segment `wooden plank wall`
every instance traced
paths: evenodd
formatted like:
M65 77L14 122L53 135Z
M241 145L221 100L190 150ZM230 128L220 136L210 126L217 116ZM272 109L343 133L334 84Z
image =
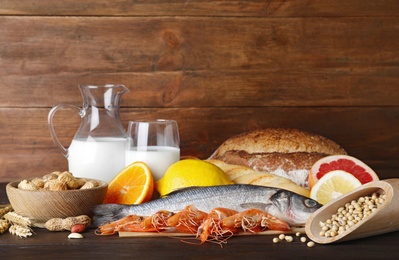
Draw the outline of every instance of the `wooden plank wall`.
M125 126L129 120L149 118L172 118L177 120L180 128L182 154L207 158L225 139L248 130L267 127L293 127L323 135L341 144L348 152L369 164L382 178L399 177L399 34L399 0L349 0L325 1L321 0L215 1L198 0L186 1L155 0L151 1L71 0L56 1L46 0L0 0L0 182L36 176L55 170L67 170L67 162L52 142L47 127L47 114L55 104L66 103L81 106L82 101L77 86L85 84L122 83L132 91L122 97L121 117ZM81 120L72 111L57 113L57 129L63 143L68 146Z

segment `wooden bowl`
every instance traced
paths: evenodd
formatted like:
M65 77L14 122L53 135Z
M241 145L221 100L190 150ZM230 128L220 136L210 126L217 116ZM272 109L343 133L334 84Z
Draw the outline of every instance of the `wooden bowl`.
M82 189L57 191L39 190L23 190L17 188L19 181L12 182L7 184L6 190L9 201L15 212L22 216L30 218L35 225L39 226L52 218L63 218L81 215L91 215L91 208L96 205L102 203L106 194L108 185L104 182L95 179L99 184L99 186L91 189Z
M312 214L306 223L305 228L307 236L315 242L322 244L347 241L395 231L399 230L399 179L386 179L388 180L375 181L365 184L327 204ZM343 206L347 203L357 199L362 196L369 196L374 192L381 194L386 194L386 199L383 205L380 207L367 218L359 222L341 234L333 237L326 237L319 234L321 230L319 223L321 221L325 222L326 220L331 218L332 214L336 213L339 207Z

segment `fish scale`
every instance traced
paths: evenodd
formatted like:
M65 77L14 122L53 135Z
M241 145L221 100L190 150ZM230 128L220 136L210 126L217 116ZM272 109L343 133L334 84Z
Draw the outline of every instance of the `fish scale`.
M133 214L143 216L149 216L161 210L167 210L173 212L178 212L190 204L205 212L210 212L213 208L222 207L241 211L251 208L257 208L265 211L280 219L284 220L294 226L302 226L314 211L316 211L321 205L313 200L289 191L277 188L243 184L234 184L229 185L188 188L171 193L167 197L154 200L141 204L133 205L111 204L101 204L96 206L92 209L94 213L94 225L99 226Z

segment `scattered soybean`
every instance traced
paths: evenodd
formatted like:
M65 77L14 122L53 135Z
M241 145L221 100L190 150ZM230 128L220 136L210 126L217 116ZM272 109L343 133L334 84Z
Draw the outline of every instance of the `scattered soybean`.
M274 237L272 241L274 242L272 243L278 243L284 240L287 242L292 242L294 241L294 237L289 235L281 234L277 237ZM299 238L300 241L304 243L307 242L307 237L305 236L301 236L301 233L296 231L295 236ZM308 247L312 247L316 244L312 241L309 241L307 244Z

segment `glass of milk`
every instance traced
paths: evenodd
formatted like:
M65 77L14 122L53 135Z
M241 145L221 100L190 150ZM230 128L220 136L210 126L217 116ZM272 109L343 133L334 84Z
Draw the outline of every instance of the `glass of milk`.
M128 126L127 143L125 154L125 166L137 161L143 161L150 169L155 181L163 177L164 173L170 165L180 160L180 140L177 122L174 120L156 119L158 120L140 121L130 121Z

